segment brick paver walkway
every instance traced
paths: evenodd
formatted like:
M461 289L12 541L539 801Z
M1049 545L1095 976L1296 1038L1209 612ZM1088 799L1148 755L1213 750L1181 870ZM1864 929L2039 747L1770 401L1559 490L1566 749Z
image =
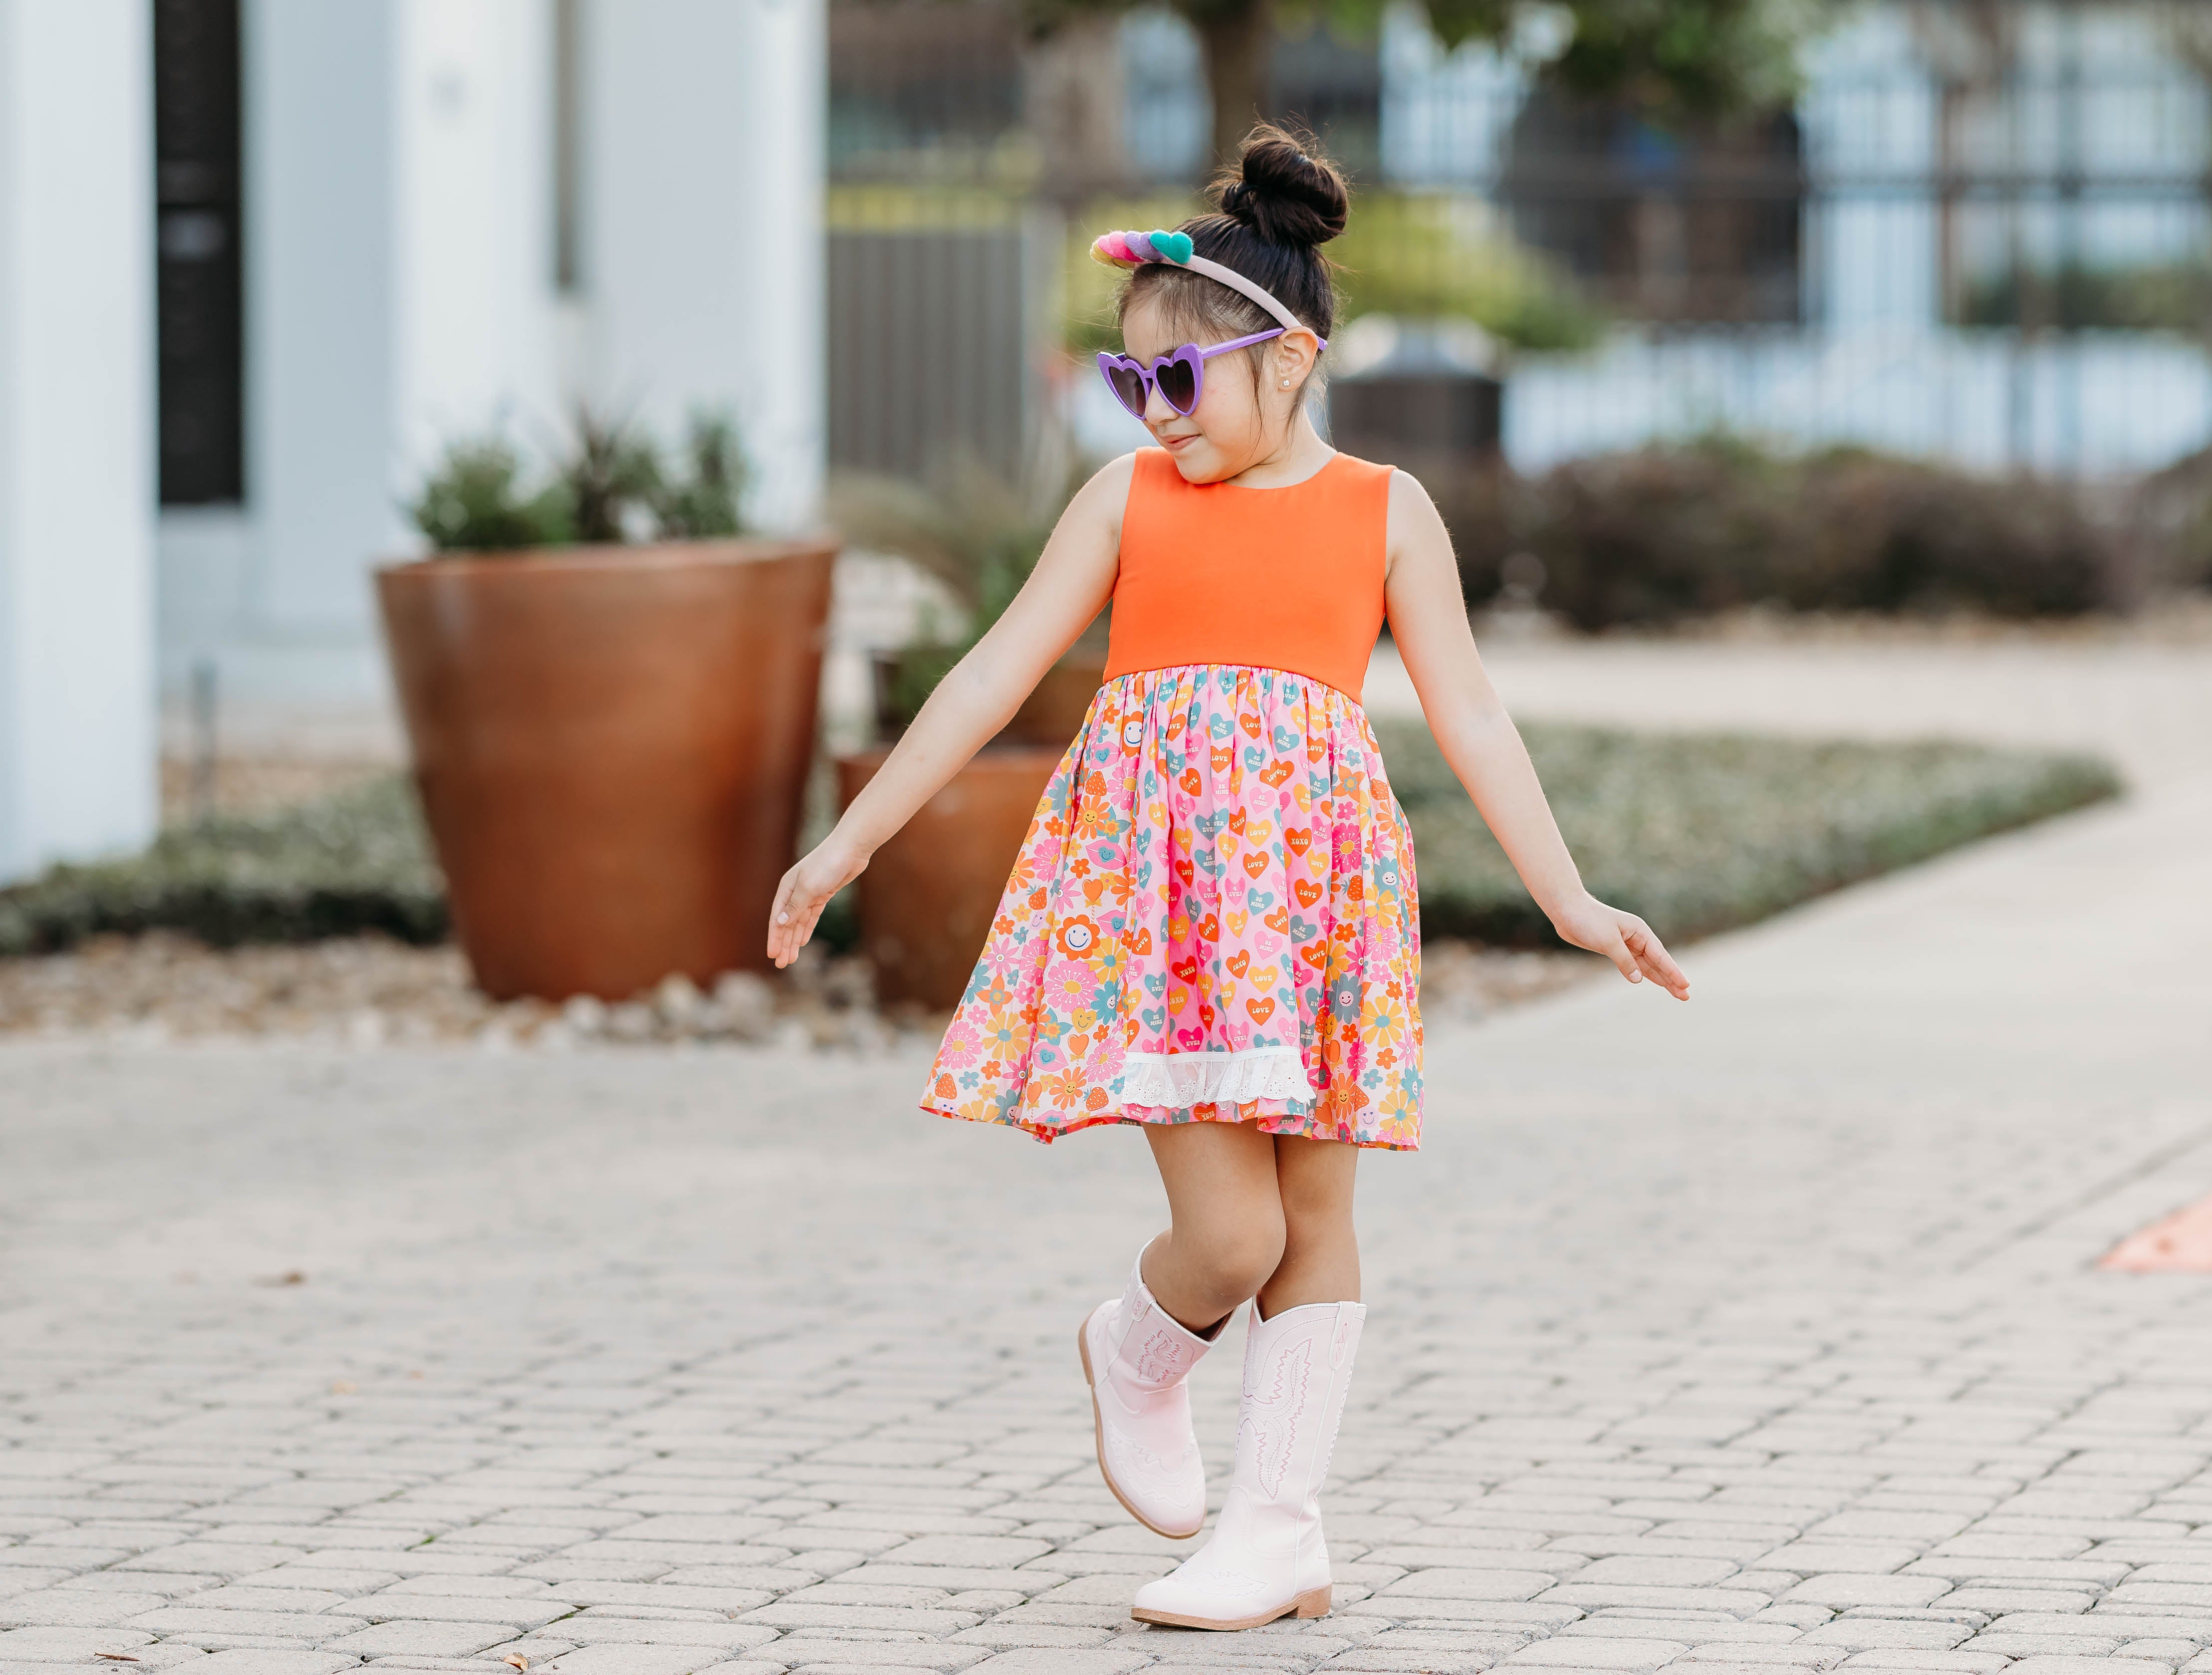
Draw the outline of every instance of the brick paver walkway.
M1122 1672L1155 1664L1258 1670L2139 1670L2212 1667L2212 1277L2121 1276L2090 1266L2117 1236L2212 1189L2208 766L2152 683L2106 709L2114 737L2159 737L2142 796L1923 868L1693 951L1693 1005L1608 984L1431 1039L1426 1148L1364 1168L1369 1324L1327 1507L1340 1589L1331 1617L1224 1637L1133 1625L1127 1596L1177 1551L1133 1526L1099 1484L1072 1341L1079 1311L1115 1289L1159 1208L1140 1139L1103 1130L1048 1148L915 1113L921 1059L834 1061L742 1050L544 1056L29 1046L0 1052L0 1675L125 1659L220 1675L331 1675L353 1666L495 1672L511 1652L568 1675L679 1675L708 1668ZM1210 1461L1225 1471L1237 1359L1234 1341L1195 1380ZM2181 682L2202 727L2212 687L2202 661Z

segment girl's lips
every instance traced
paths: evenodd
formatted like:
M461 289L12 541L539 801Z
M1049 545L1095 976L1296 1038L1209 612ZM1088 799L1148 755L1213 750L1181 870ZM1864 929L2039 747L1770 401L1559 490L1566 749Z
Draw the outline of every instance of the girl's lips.
M1164 446L1172 451L1197 440L1194 434L1176 437L1164 437L1161 439Z

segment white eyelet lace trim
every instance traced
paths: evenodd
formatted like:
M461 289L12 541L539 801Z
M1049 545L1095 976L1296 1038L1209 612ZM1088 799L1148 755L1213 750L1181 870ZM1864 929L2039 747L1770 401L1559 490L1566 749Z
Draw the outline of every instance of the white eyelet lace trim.
M1179 1108L1202 1102L1237 1102L1262 1099L1314 1100L1320 1095L1308 1080L1298 1049L1289 1045L1226 1052L1172 1053L1128 1053L1116 1083L1118 1103Z

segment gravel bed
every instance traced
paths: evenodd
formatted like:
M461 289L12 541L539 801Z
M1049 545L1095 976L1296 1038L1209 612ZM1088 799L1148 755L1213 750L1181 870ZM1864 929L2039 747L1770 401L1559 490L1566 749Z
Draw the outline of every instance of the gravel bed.
M688 1041L771 1041L787 1047L868 1053L887 1050L906 1035L936 1041L951 1016L909 1004L876 1005L871 968L860 956L830 956L811 946L792 968L774 976L728 973L708 992L675 976L653 992L613 1005L580 996L560 1005L535 1000L495 1003L472 986L464 957L453 944L422 947L371 934L296 944L249 944L219 950L173 932L95 937L64 953L0 959L0 1038L98 1037L139 1046L193 1039L307 1040L360 1047L473 1043L484 1047L563 1051L587 1042L648 1047ZM1430 1018L1468 1021L1610 970L1594 956L1573 953L1510 952L1434 940L1424 950L1423 1008Z

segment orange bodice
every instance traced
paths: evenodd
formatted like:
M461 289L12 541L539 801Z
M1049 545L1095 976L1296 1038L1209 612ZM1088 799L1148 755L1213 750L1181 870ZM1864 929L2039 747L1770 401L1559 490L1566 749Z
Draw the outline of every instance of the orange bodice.
M1285 670L1328 684L1358 701L1383 618L1389 467L1338 452L1305 482L1273 489L1186 482L1165 448L1139 449L1124 514L1105 678L1158 668L1200 664L1247 665Z

